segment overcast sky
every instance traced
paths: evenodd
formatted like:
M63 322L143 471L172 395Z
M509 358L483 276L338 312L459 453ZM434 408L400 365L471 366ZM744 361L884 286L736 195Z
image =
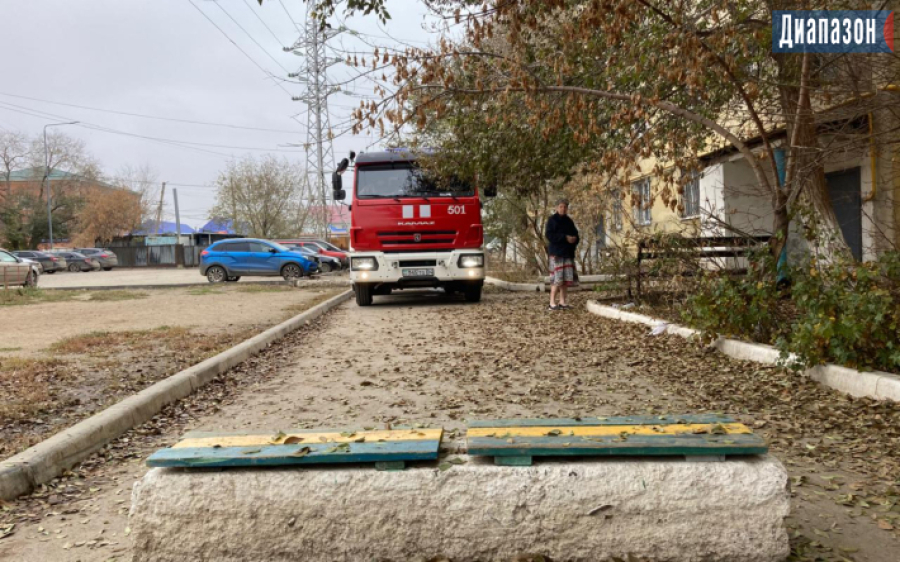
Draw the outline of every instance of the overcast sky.
M83 140L106 174L112 175L125 164L149 164L159 172L159 179L178 189L182 221L196 228L205 222L214 198L213 182L229 158L272 151L305 161L303 150L278 145L306 142L305 104L289 99L304 92L300 84L283 83L281 88L266 72L281 77L302 67L302 59L281 49L297 40L307 11L303 0L266 0L261 8L255 0L0 0L0 51L3 63L0 84L0 128L38 136L46 123L75 120L128 134L109 133L75 125L59 129ZM388 0L387 7L393 17L384 28L373 16L348 18L346 25L362 35L344 35L329 42L337 50L372 50L361 41L398 46L390 37L419 45L434 40L424 9L417 0ZM160 117L278 130L258 131L141 118L68 106L59 103ZM359 98L340 94L329 99L333 126L346 120ZM334 142L335 156L340 159L350 150L363 151L375 138L343 136ZM334 80L346 79L354 71L340 64L330 69ZM348 87L362 95L371 95L371 86L363 82ZM129 135L203 144L179 146ZM168 220L175 219L169 191L165 213ZM220 32L200 11L222 28Z

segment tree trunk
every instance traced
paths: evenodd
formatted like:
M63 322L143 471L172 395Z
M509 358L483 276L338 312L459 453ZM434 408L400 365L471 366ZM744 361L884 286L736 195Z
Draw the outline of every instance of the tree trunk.
M839 255L850 256L849 248L841 232L828 192L824 171L824 159L818 148L818 133L807 84L809 69L809 57L807 53L800 64L795 56L775 55L779 68L780 84L779 91L781 107L786 124L788 140L785 184L774 197L774 231L777 236L784 232L783 237L772 246L778 246L777 257L787 240L789 213L801 205L806 205L812 213L812 217L804 221L812 245L824 251L823 257L830 261Z

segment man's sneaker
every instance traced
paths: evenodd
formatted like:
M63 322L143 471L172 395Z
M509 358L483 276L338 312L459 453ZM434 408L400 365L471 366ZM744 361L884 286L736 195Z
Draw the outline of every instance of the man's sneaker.
M549 305L547 310L550 311L556 311L561 309L561 307L557 305Z
M572 309L573 307L567 304L561 304L557 306L558 309L569 310L567 309Z

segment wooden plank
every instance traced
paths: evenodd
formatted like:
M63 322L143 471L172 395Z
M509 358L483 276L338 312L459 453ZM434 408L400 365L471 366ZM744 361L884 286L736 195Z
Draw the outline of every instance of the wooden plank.
M404 429L402 430L369 430L297 431L266 433L253 432L224 434L195 432L186 434L183 440L176 444L172 448L198 448L218 446L223 447L235 447L258 446L289 443L293 444L334 443L375 442L418 441L440 440L442 429Z
M303 465L311 465L333 463L367 463L435 460L438 456L440 440L404 441L366 443L269 445L246 447L167 448L156 452L146 461L149 467L184 467L189 468L206 467L210 468Z
M494 462L496 466L532 466L533 460L531 456L494 456Z
M769 449L761 437L751 434L718 435L714 434L681 434L677 435L638 435L589 437L553 436L516 438L478 437L468 439L468 454L476 456L687 456L748 455L765 454Z
M630 425L661 425L676 424L737 423L735 419L731 416L719 414L696 414L690 415L670 414L656 416L648 415L574 418L520 419L474 420L467 422L469 428L498 427L534 427L577 426Z
M527 437L531 438L548 436L563 439L570 437L592 437L628 435L671 435L716 433L732 435L737 434L748 434L752 433L745 425L738 423L715 424L679 424L657 425L613 425L591 426L567 426L562 424L555 426L525 427L487 427L469 428L467 434L469 438L488 437L508 438L513 437Z

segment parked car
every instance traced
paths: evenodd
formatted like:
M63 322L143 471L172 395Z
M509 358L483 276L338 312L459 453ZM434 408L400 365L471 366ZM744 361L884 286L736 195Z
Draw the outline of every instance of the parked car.
M58 271L66 269L67 263L63 257L52 255L48 253L39 251L32 251L21 251L11 252L17 257L30 259L40 263L44 273L52 274Z
M217 242L201 252L199 269L201 274L207 277L209 283L232 282L238 281L242 276L281 276L286 280L311 275L319 270L316 263L303 254L271 241L244 238L242 239L228 239Z
M301 239L280 242L280 243L312 248L318 249L319 253L323 255L339 259L343 268L349 267L349 258L347 253L326 242L316 239Z
M7 251L0 249L0 286L6 287L13 286L17 286L34 287L38 285L39 274L38 274L34 264L29 263Z
M323 273L328 273L334 271L340 271L343 266L340 259L324 255L316 248L308 246L295 245L291 244L286 244L287 247L302 253L319 264L319 270Z
M108 249L98 248L76 248L75 251L93 259L98 260L101 268L105 271L111 271L113 268L118 266L118 260L117 255Z
M21 257L17 256L22 262L30 264L37 274L40 275L44 273L43 267L41 263L33 259Z
M70 251L55 251L51 254L62 257L67 261L67 270L71 272L87 272L100 270L100 265L99 261L78 252Z

